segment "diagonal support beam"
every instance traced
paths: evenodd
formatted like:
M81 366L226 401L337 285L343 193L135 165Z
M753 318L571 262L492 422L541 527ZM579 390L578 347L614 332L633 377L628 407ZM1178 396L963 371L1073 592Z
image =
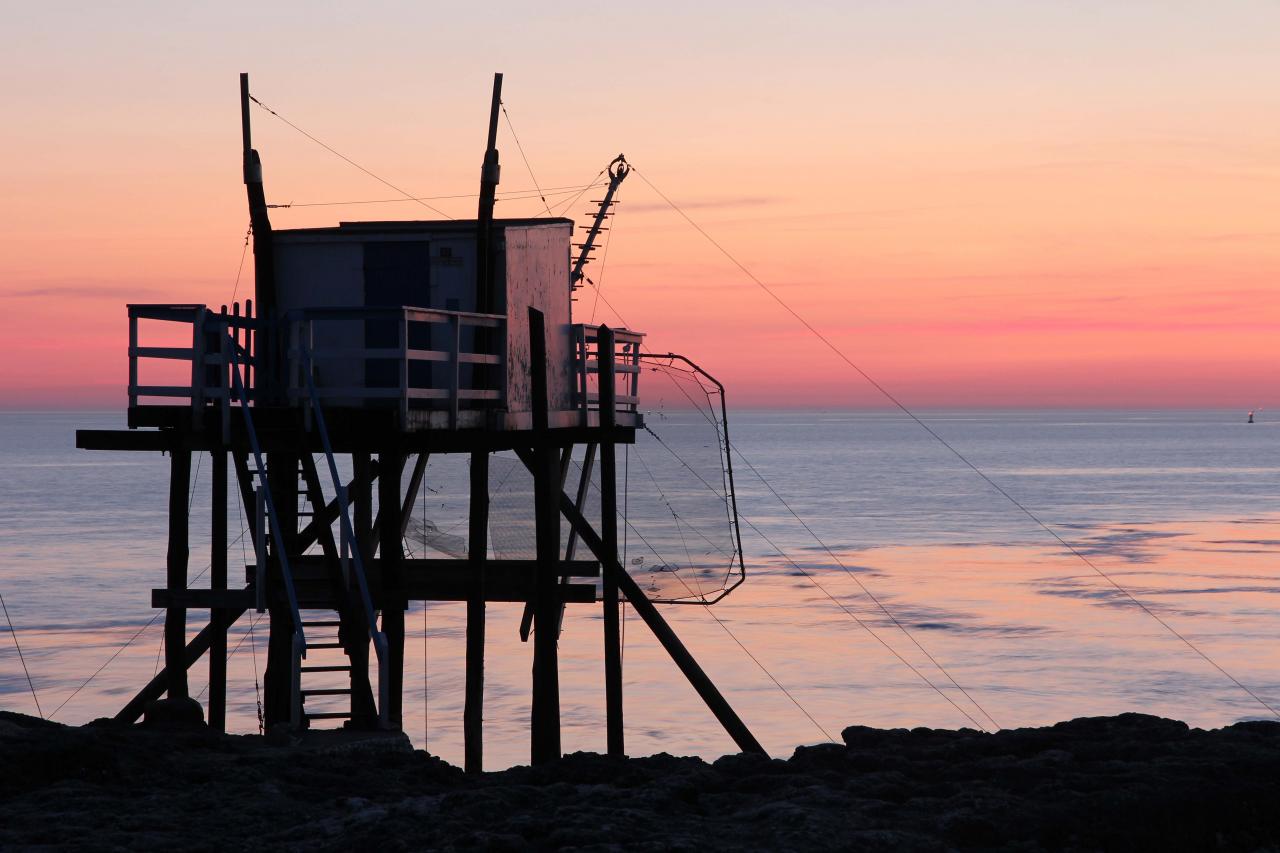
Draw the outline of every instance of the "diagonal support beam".
M196 663L203 654L209 650L215 638L224 633L230 627L246 612L246 608L217 610L218 615L185 646L182 653L184 669L188 669ZM129 724L136 722L141 716L150 702L159 698L166 690L169 666L165 666L154 677L113 719L117 722Z
M742 751L763 754L767 753L710 679L654 605L620 564L616 553L609 553L602 540L575 506L574 500L562 491L560 495L561 513L577 531L580 539L601 563L603 571L612 575L622 592L730 736ZM536 464L535 454L530 450L517 449L517 453L526 467L533 471Z
M421 453L417 455L409 484L401 505L399 532L400 540L405 537L428 462L429 453ZM371 538L376 551L381 541L381 527L383 514L381 505L373 523ZM407 457L403 457L401 462L407 462Z
M336 498L324 506L298 534L298 552L304 551L309 547L317 542L324 529L330 529L333 522L337 520L340 511L338 499ZM368 478L368 485L372 486L373 481L377 479L378 473L377 464L373 463L370 467ZM358 482L357 477L353 479L347 486L348 494L354 494Z
M414 466L407 489L402 510L400 536L404 538L415 506L416 499L420 490L429 458L429 453L417 453Z

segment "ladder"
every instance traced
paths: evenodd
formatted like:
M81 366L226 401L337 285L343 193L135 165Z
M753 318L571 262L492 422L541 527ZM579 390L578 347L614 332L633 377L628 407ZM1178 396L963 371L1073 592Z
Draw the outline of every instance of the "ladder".
M321 686L303 689L303 675L342 672L351 675L352 667L349 657L336 661L314 661L307 663L309 650L346 650L342 637L325 637L309 644L306 638L306 629L338 629L342 624L331 610L305 619L300 608L294 578L285 549L278 544L271 549L279 559L283 583L294 626L291 661L290 727L296 729L307 728L311 720L350 718L353 711L306 711L305 704L308 697L352 695L352 687ZM340 536L339 559L344 590L349 588L354 577L365 619L378 661L379 685L377 708L379 723L387 727L389 672L388 644L385 634L377 629L377 614L374 610L363 563L352 525L347 490L341 481L311 371L310 353L305 347L302 351L314 422L318 427L328 467L339 503ZM265 612L267 550L266 531L269 527L273 543L284 543L276 510L266 477L266 467L240 370L241 347L224 334L229 342L227 361L237 401L241 409L255 467L249 470L257 478L256 497L257 611ZM324 504L318 483L308 483L306 493L311 510L302 510L298 514L316 519ZM305 494L301 488L296 488L297 495Z
M373 605L361 552L356 539L350 513L348 491L340 476L314 378L314 370L309 343L298 341L298 352L309 395L311 422L319 433L328 469L339 507L339 561L343 582L349 589L353 576L378 664L378 718L383 727L389 726L388 717L390 680L388 643L385 633L377 628L377 614ZM342 668L316 667L309 671L336 671ZM317 692L308 695L334 695L327 692ZM344 668L350 672L349 664Z
M296 729L303 726L301 686L302 661L307 657L307 645L294 582L278 518L266 477L266 467L241 374L240 349L233 341L229 351L228 366L243 418L255 466L250 473L259 480L256 488L257 520L255 542L257 565L257 609L260 614L266 610L265 587L267 560L266 529L269 525L273 544L272 549L279 561L282 579L293 622L291 663L290 726ZM223 337L231 340L224 327Z

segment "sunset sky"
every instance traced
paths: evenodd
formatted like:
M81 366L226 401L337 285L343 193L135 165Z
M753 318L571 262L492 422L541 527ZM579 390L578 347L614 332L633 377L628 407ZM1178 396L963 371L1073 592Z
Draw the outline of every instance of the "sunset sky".
M347 156L419 196L475 193L493 71L505 72L504 102L542 187L580 186L619 152L854 360L911 406L1280 406L1276 364L1280 327L1280 5L1273 2L908 2L563 4L302 3L9 3L0 40L0 80L5 116L0 151L0 407L123 407L126 375L126 302L227 302L232 294L248 219L241 180L237 72L248 71L257 97ZM606 263L588 269L610 304L658 350L686 353L726 383L732 405L883 406L884 401L634 176L625 183ZM252 116L271 203L388 199L395 194L259 109ZM342 219L431 218L423 207L400 203L273 210L275 227L327 225ZM533 186L505 122L499 135L504 192ZM537 215L543 208L537 200L500 203L499 215ZM475 215L471 198L432 202L458 218ZM590 319L595 293L585 290L577 318ZM566 212L582 223L593 191ZM251 295L251 264L237 295ZM595 320L618 320L603 302Z

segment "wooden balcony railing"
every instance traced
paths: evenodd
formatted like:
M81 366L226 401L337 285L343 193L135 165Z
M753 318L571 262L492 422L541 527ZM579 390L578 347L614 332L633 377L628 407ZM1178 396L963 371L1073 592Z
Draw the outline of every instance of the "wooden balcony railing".
M600 404L598 383L599 369L599 325L575 324L572 328L574 355L575 407L582 412L583 423L587 425L591 413L598 413ZM640 371L639 360L643 334L624 329L614 329L615 406L618 414L635 416L639 402L638 384Z
M409 428L412 411L446 412L434 425L458 428L462 411L506 408L506 320L505 316L407 307L370 308L342 307L306 309L289 313L278 328L284 336L282 382L288 402L309 411L312 406L396 407L403 428ZM231 406L242 401L229 376L232 363L242 365L245 403L255 403L254 380L262 362L256 353L260 319L252 316L252 303L246 303L243 316L237 303L231 313L193 304L129 304L129 407L133 409L144 403L176 398L191 407L194 428L203 428L206 406L220 407L224 431L228 428ZM599 325L578 324L571 326L573 405L583 424L599 423ZM614 354L616 423L636 423L642 334L616 328ZM140 364L183 362L176 382L170 369L167 384L139 382ZM188 331L163 335L163 345L146 345L141 338L157 324L184 324Z
M239 363L245 366L245 388L251 388L250 382L257 363L253 355L257 320L252 317L252 301L247 301L243 317L238 302L229 315L225 306L218 312L203 305L183 304L128 304L129 332L129 366L128 399L130 409L137 407L141 400L152 398L181 398L189 400L195 426L203 424L203 408L210 403L222 406L224 423L228 420L230 403L238 399L229 377L229 367L233 362L232 346L240 350ZM190 324L190 346L148 346L141 343L142 321L169 323ZM139 365L148 361L186 361L190 369L182 368L182 375L191 377L187 384L142 384L139 380ZM179 337L185 342L187 336L184 331Z
M411 409L445 410L450 428L457 428L461 408L502 407L505 395L505 316L407 307L384 308L320 308L291 312L286 320L290 331L287 359L289 400L308 406L313 404L304 370L310 369L318 398L324 403L339 401L349 405L384 400L399 407L401 425L407 428ZM417 364L432 365L427 371L413 368ZM301 358L305 347L309 359Z

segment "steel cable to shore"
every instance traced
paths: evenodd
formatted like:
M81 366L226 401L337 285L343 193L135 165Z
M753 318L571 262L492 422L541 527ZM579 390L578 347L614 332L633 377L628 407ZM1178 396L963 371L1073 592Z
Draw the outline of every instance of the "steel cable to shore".
M2 609L25 676L39 715L43 719L45 719L39 700L38 695L28 668L25 657L18 639L17 633L2 595L0 593L0 609Z
M982 732L988 730L919 669L883 638L868 624L793 559L752 521L739 511L738 518L745 523L796 571L804 577L838 607L929 687L936 692ZM707 488L719 496L717 491L671 447L646 425L644 429L684 467L688 470ZM982 714L995 723L991 717L973 697L963 690L938 662L929 656L933 662Z
M1181 633L1060 535L1036 514L1004 488L913 412L884 386L850 358L833 342L758 277L695 221L633 165L632 170L667 204L724 256L833 353L895 407L921 428L1020 512L1109 584L1126 599L1145 613L1174 637L1279 720L1279 711L1228 671L1189 638Z
M930 661L954 687L962 693L998 730L1002 728L994 718L949 672L886 607L834 554L831 550L765 480L765 484L774 495L845 572L851 575L863 591ZM810 575L801 571L802 575L816 585L822 592L866 630L883 646L908 667L930 687L939 693L979 729L987 730L874 631L833 596ZM728 501L655 433L646 426L645 429L687 469L728 506ZM726 443L715 420L676 382L675 386L701 415L715 428L722 443ZM743 520L787 561L796 565L775 543L739 512L739 518ZM737 448L731 448L763 482L763 476ZM623 316L608 300L604 300L606 305L625 326L629 325ZM588 279L601 298L598 286Z
M731 448L774 497L828 555L877 607L950 682L958 690L989 720L998 732L1003 728L992 716L947 670L919 641L906 627L863 582L856 573L846 566L828 545L812 529L753 464L737 448Z
M145 623L96 670L68 695L49 715L48 719L52 719L59 711L90 683L165 613L165 611L160 610ZM212 566L212 561L194 577L187 581L188 585L204 576ZM247 535L243 531L237 538L228 544L228 550L243 539Z
M802 713L831 743L838 743L808 710L772 673L757 656L753 654L724 621L709 607L700 608L708 613L719 626L730 638L766 676ZM632 526L624 516L624 525L630 527L662 564L670 564L656 549L640 531ZM691 588L678 571L671 573L685 588L690 595L701 598L701 593ZM677 512L663 495L663 501L679 525ZM638 460L644 465L637 447L635 452ZM654 486L661 492L661 488L654 479Z

